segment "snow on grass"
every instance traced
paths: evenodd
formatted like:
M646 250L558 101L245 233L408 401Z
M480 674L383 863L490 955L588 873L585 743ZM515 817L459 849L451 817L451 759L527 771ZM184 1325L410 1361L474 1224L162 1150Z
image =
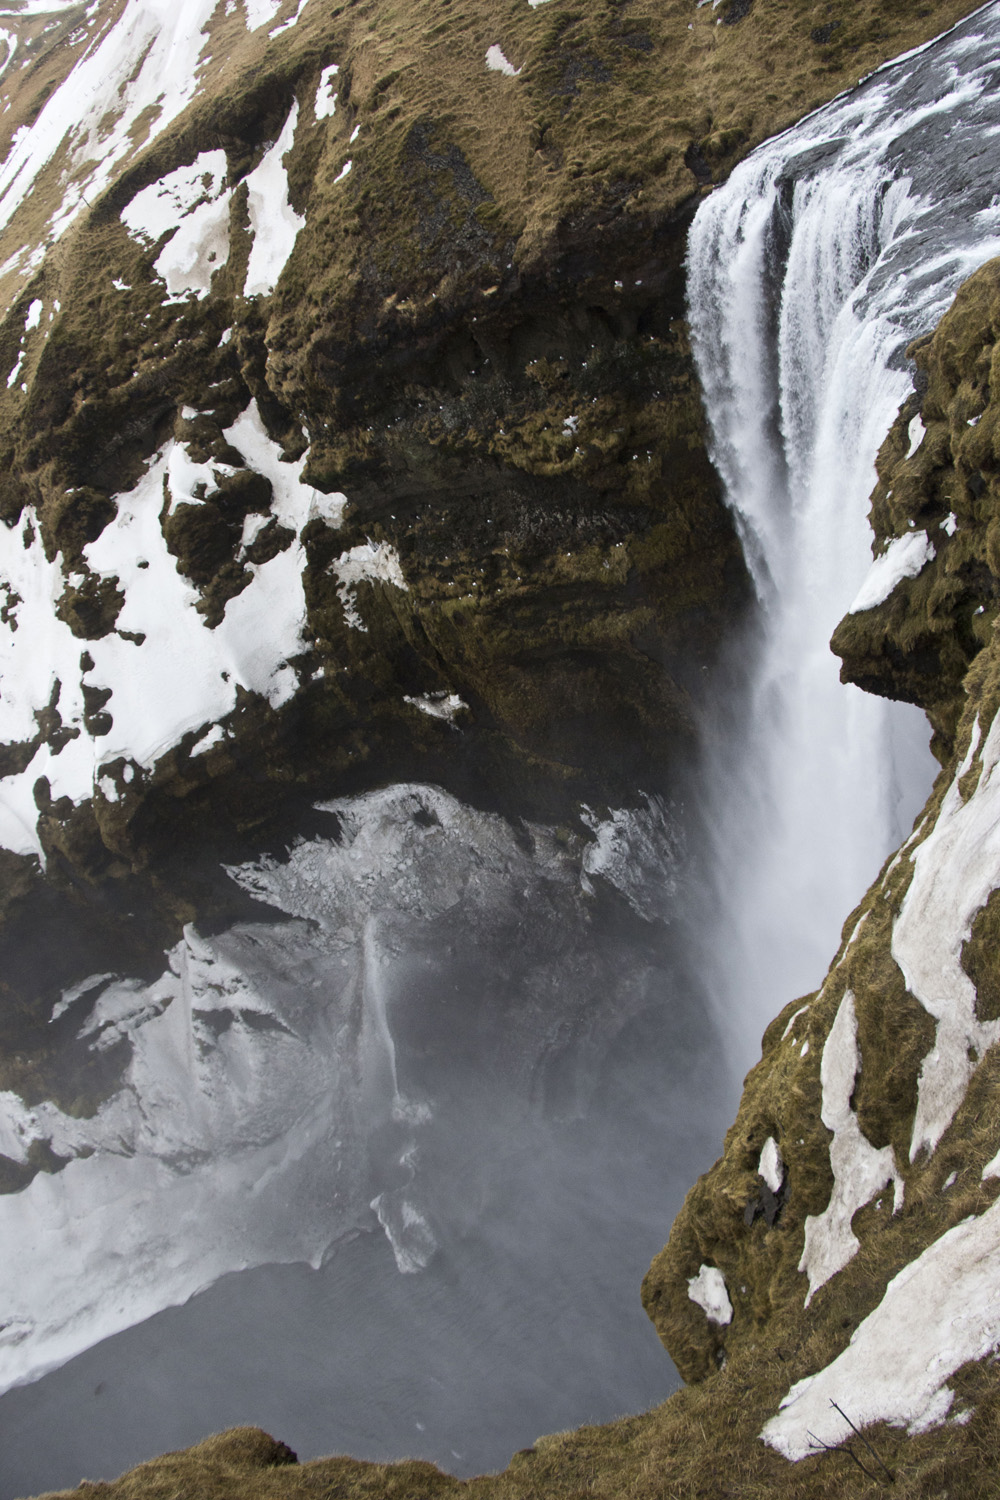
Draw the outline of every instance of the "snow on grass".
M334 180L335 184L344 180L351 172L353 165L353 161L349 158L337 176Z
M499 72L507 76L513 77L519 75L520 69L515 69L503 52L499 45L494 44L489 47L486 53L485 60L487 69Z
M224 742L226 735L221 725L215 724L193 745L189 753L192 758L202 755L217 744Z
M760 1436L787 1459L797 1461L818 1449L814 1436L831 1447L851 1437L850 1427L830 1403L835 1401L859 1428L883 1420L917 1433L945 1420L955 1394L945 1383L955 1371L971 1360L981 1360L1000 1347L1000 1200L983 1215L962 1221L936 1240L889 1282L881 1303L856 1329L847 1348L827 1368L792 1385L776 1416L766 1424Z
M874 560L847 612L852 614L871 609L884 602L902 580L917 576L928 562L934 558L935 550L927 531L915 531L902 537L894 539L884 553Z
M911 1141L911 1160L924 1147L933 1150L950 1124L985 1050L1000 1039L1000 1021L979 1022L975 1013L976 990L961 966L961 952L974 918L1000 883L1000 718L998 714L982 748L979 777L971 795L964 803L960 783L974 763L980 737L977 717L968 750L942 802L936 823L912 855L913 875L893 928L891 950L910 992L937 1022L935 1044L923 1061L918 1087L918 1100Z
M243 456L249 466L269 479L272 485L271 514L276 515L280 523L298 532L311 520L318 518L333 527L341 525L346 496L339 492L324 494L303 482L302 476L307 460L307 454L295 463L282 462L279 448L268 436L255 401L255 399L226 432L226 437Z
M274 19L281 7L283 0L244 0L244 7L247 30L252 32Z
M229 249L229 218L231 191L226 188L227 164L224 150L218 149L201 153L192 164L180 167L138 193L121 212L121 218L134 238L154 244L166 233L171 234L154 264L154 270L165 280L171 300L179 300L192 292L201 299L209 294L213 273L228 261Z
M808 1274L809 1288L804 1304L808 1306L815 1292L850 1261L861 1246L850 1225L855 1213L891 1182L895 1185L893 1212L897 1211L903 1200L903 1185L891 1146L875 1149L862 1133L851 1101L861 1063L857 1042L857 1027L853 992L846 991L824 1047L821 1064L822 1122L834 1134L829 1149L834 1183L828 1208L820 1215L807 1216L804 1228L804 1246L798 1269Z
M127 781L132 766L151 770L160 756L191 732L217 723L235 708L238 687L259 693L277 710L296 693L299 678L289 659L302 654L306 606L301 576L307 559L298 533L313 518L338 525L345 497L321 495L301 481L303 463L284 464L253 403L225 433L250 466L272 481L272 515L296 533L295 543L263 564L246 564L252 582L228 603L220 624L211 630L198 610L199 593L179 572L161 531L161 510L198 502L193 486L214 487L215 475L233 472L226 464L195 464L181 443L168 443L133 490L117 497L117 516L83 552L91 572L114 582L124 599L114 630L99 640L83 642L55 614L66 584L59 557L48 561L30 510L14 530L0 525L0 598L8 617L0 626L0 743L31 742L37 731L36 715L53 702L71 739L66 743L40 744L23 772L0 779L0 845L21 854L41 853L36 828L35 781L47 777L53 798L68 796L75 805L99 790L108 800L118 800L115 782L101 768L123 757ZM104 711L111 715L111 728L93 737L84 723L84 686L111 690Z
M322 70L317 88L314 106L315 117L317 121L331 117L335 114L337 90L338 86L336 79L339 72L339 64L331 64Z
M300 0L295 12L291 17L274 28L269 33L269 37L273 39L293 28L297 24L308 1L309 0Z
M71 151L63 176L64 197L49 223L50 234L57 239L87 204L109 184L119 164L158 135L181 113L198 89L204 29L216 8L216 0L128 0L119 18L93 42L45 104L31 127L18 133L0 169L0 229L6 226L65 142Z
M688 1298L704 1311L708 1320L722 1326L728 1325L732 1321L733 1309L728 1294L723 1273L718 1268L703 1263L696 1276L688 1280Z
M469 707L458 694L439 692L430 694L414 696L404 695L403 701L430 717L446 721L452 721L457 713Z
M373 543L369 540L341 554L330 566L338 579L338 591L348 625L361 631L368 631L357 610L357 584L364 582L389 584L406 592L408 588L402 573L399 557L394 547L386 542Z
M292 252L298 234L306 220L294 212L288 200L288 181L283 159L292 146L300 106L294 102L278 139L246 179L249 192L248 209L253 238L243 295L270 295Z

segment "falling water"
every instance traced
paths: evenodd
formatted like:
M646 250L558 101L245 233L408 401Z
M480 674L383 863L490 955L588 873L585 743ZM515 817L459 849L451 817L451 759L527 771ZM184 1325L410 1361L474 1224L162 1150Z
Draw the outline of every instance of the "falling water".
M816 986L836 947L840 926L925 798L933 771L922 714L843 685L827 641L872 562L867 514L877 450L913 381L906 344L934 327L965 277L1000 250L1000 205L995 168L1000 119L1000 6L991 3L938 40L872 75L866 82L753 153L699 208L689 240L689 298L693 341L711 428L712 453L740 528L761 608L760 634L731 665L743 678L731 722L712 725L708 767L714 899L725 918L708 961L721 1014L729 1016L735 1060L743 1064L755 1054L762 1026L791 998Z

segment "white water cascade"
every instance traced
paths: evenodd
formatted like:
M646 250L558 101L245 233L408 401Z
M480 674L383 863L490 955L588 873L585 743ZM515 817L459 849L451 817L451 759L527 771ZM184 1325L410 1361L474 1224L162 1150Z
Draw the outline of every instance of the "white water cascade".
M713 899L723 916L708 962L716 1004L728 1023L735 1065L753 1060L763 1026L787 1001L817 985L836 948L840 927L928 794L932 773L926 722L916 708L884 702L842 683L828 641L872 563L867 518L877 450L913 381L904 350L911 339L934 328L966 276L1000 250L1000 202L995 167L1000 121L1000 5L989 4L938 40L881 69L860 86L754 152L699 208L689 239L689 300L693 342L711 428L711 451L738 523L760 603L761 634L732 667L742 678L735 717L712 727L708 767Z

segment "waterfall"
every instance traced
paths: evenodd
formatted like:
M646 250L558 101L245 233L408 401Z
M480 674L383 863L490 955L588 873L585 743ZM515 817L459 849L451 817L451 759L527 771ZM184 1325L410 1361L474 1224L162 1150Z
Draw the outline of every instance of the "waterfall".
M688 242L691 333L711 430L711 451L741 534L759 600L759 629L728 665L739 686L708 730L707 779L712 901L721 915L707 963L712 991L728 1026L736 1064L753 1060L763 1026L787 1001L817 985L837 946L840 927L928 793L932 770L923 715L909 705L889 704L843 684L827 641L872 563L867 515L877 449L912 384L905 346L937 324L964 278L1000 250L1000 194L996 193L995 144L1000 128L1000 6L992 2L934 42L875 72L864 83L757 150L699 207Z

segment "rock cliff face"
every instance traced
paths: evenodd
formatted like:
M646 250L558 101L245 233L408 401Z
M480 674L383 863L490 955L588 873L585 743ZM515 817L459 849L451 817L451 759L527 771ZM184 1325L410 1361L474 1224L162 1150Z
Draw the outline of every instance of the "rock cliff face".
M683 318L683 238L698 194L755 144L879 63L971 9L957 2L886 16L876 4L603 4L577 12L557 1L313 6L181 7L147 34L129 3L22 13L7 40L8 159L0 179L2 516L3 900L10 949L73 921L149 952L218 898L209 873L221 858L260 848L310 801L396 777L421 777L522 815L567 816L583 796L606 801L669 778L693 753L700 683L750 601L740 548L709 463ZM461 1484L423 1465L291 1464L287 1450L247 1431L140 1469L107 1493L497 1495L825 1495L844 1485L917 1496L990 1494L997 1421L996 1049L1000 1012L995 956L1000 675L993 630L1000 565L993 359L1000 277L995 264L974 276L932 338L913 350L917 387L883 446L872 512L884 584L835 634L845 679L927 709L942 770L922 821L851 916L825 985L772 1022L721 1159L693 1190L643 1288L644 1303L689 1387L651 1414L539 1441L502 1475ZM0 1042L19 1079L43 1056L29 980L6 968ZM121 931L118 893L145 901L144 932Z

